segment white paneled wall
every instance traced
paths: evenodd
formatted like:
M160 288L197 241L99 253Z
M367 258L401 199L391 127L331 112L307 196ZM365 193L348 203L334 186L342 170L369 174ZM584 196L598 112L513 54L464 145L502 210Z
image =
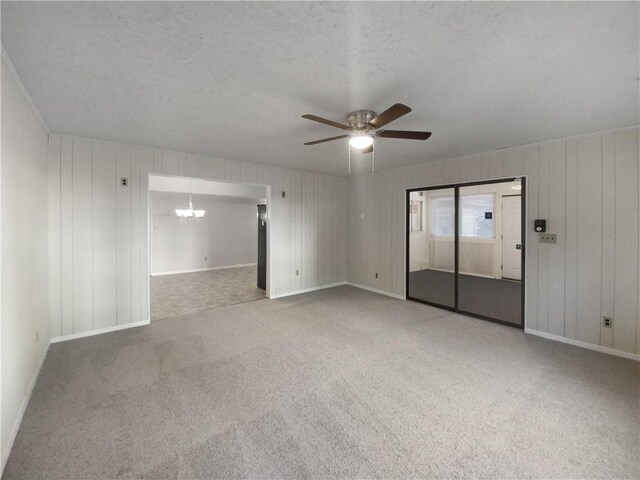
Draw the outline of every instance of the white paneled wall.
M199 178L270 185L272 189L271 212L271 294L275 296L335 283L346 281L346 198L347 180L341 177L309 173L288 169L60 135L51 135L49 141L49 253L51 260L49 277L52 288L50 314L52 337L58 337L146 321L148 317L147 178L148 173L171 174ZM121 176L129 179L129 187L120 186Z
M370 175L353 176L349 181L348 226L348 278L354 283L404 296L405 254L405 188L523 175L527 176L527 215L526 328L627 352L640 353L639 222L639 184L638 127L610 132L598 133L385 171ZM549 232L558 234L557 245L539 244L530 224L534 218L547 218ZM613 329L601 327L604 315L614 317Z
M2 224L1 261L1 356L0 447L3 469L39 369L49 343L47 257L47 184L46 153L48 132L31 106L3 53L1 70L2 136L1 220Z

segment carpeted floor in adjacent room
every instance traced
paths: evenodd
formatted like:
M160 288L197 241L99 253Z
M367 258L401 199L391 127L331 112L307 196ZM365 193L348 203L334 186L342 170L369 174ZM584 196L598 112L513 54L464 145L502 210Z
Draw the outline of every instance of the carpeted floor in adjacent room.
M189 273L154 276L150 277L150 294L151 320L180 316L219 307L252 301L265 298L265 291L257 287L257 266L245 266L214 270Z
M400 301L346 286L277 300L261 300L158 321L148 326L51 345L4 474L4 479L223 478L639 478L639 363L526 335L522 331L411 302Z

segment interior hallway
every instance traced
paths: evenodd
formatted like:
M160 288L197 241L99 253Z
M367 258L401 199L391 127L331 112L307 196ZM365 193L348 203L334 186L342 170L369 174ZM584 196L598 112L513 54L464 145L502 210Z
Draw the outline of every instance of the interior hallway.
M265 291L257 288L257 266L246 266L224 269L190 273L155 276L150 277L151 320L180 316L213 308L252 301L265 298Z
M403 478L638 478L640 363L527 335L523 331L408 301L402 301L345 286L271 301L250 302L155 322L150 325L51 345L5 471L4 479L71 478Z

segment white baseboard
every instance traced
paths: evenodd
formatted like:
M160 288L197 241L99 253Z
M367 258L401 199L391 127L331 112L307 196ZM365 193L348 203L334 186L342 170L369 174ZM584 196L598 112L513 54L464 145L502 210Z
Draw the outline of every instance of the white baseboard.
M525 333L571 345L595 351L629 359L637 361L640 361L640 354L622 351L611 348L593 344L549 333L531 329L525 328Z
M391 297L397 299L402 300L406 300L404 296L386 291L384 290L378 289L364 285L350 282L347 282L348 285L365 290L375 293Z
M138 327L151 324L149 320L142 321L108 327L79 333L55 337L51 339L50 343L56 343L91 336L132 328Z
M268 298L275 299L282 298L295 295L331 288L347 284L348 282L344 281L342 282L338 282L336 283L323 285L300 290L293 291L285 293L274 295Z
M221 270L235 268L254 266L257 266L257 263L247 263L245 264L240 264L221 266L213 267L209 267L197 269L184 270L164 272L155 273L151 273L150 276L159 276L179 274L189 273L193 273L207 271Z
M19 410L18 415L14 422L10 437L6 445L3 445L2 458L2 462L0 472L0 478L2 475L17 435L25 412L29 402L43 364L49 350L50 342L41 358L37 367L33 375L25 396Z

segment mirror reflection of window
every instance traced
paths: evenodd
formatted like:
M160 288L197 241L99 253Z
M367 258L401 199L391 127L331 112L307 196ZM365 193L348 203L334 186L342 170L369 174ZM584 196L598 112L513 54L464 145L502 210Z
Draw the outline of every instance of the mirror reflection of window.
M460 236L472 238L495 238L495 196L492 192L488 194L473 194L460 196Z
M455 213L454 196L441 196L437 197L433 196L431 200L431 235L437 237L453 237L455 228Z
M422 231L423 227L422 226L422 201L418 200L411 200L410 205L410 231Z

